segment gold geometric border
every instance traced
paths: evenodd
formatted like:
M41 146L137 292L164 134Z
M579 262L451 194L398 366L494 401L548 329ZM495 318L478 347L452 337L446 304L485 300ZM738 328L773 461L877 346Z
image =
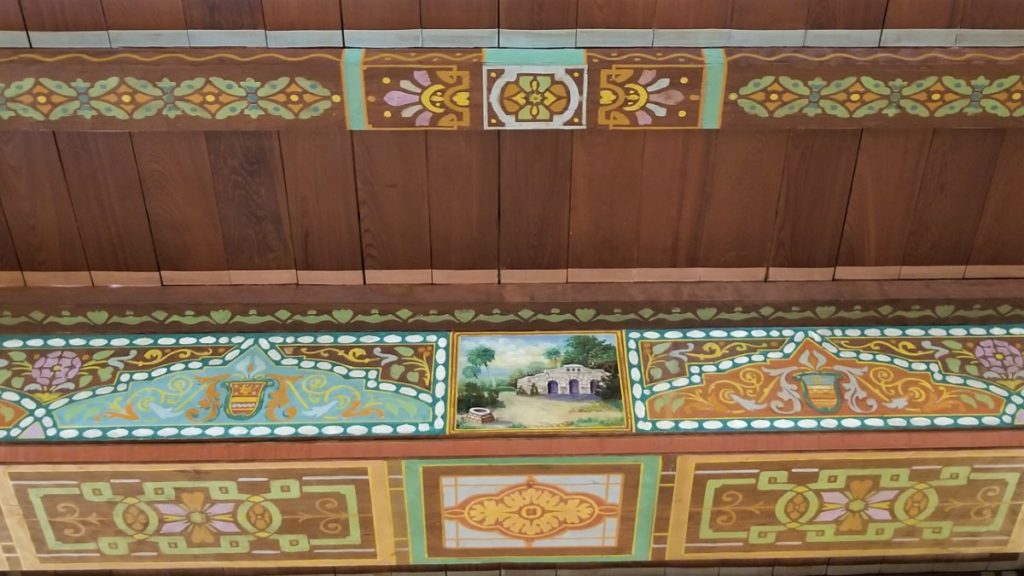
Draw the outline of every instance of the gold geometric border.
M374 538L377 553L375 558L347 559L327 555L322 559L294 559L282 561L245 559L225 561L196 560L176 562L146 561L143 565L133 560L83 563L63 558L59 563L43 563L38 560L21 507L16 500L9 472L151 472L155 471L180 472L183 465L165 464L113 465L41 465L0 467L0 507L13 539L23 570L79 569L102 570L114 570L211 568L215 567L246 568L343 566L392 566L396 564L396 554L392 520L392 509L388 485L387 463L383 461L334 461L325 462L263 463L196 463L187 465L187 469L219 471L232 470L248 471L271 467L276 470L324 470L353 469L367 472L374 529Z
M1018 458L1024 466L1024 449L1018 450L951 451L907 451L840 453L779 453L763 456L747 454L678 456L676 464L676 477L669 524L669 533L666 550L666 560L734 560L738 557L763 558L821 558L826 555L819 551L758 551L754 553L732 550L725 552L686 552L689 508L691 503L695 473L699 464L718 463L742 463L752 466L775 462L793 465L831 459L840 459L853 462L898 458L902 460L924 459L1001 458ZM1024 549L1024 507L1023 505L1006 546L984 546L974 545L954 546L947 542L940 543L943 554L1016 553ZM885 550L885 556L934 555L941 552L936 547L920 548L897 546ZM827 557L854 557L879 554L855 549L828 550Z

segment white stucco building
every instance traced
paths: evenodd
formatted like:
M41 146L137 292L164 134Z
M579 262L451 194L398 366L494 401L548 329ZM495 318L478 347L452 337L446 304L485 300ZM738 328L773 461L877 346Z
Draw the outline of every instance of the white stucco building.
M576 364L571 364L545 370L534 375L524 377L517 380L517 388L521 394L554 395L589 395L596 394L603 378L609 375L606 371L590 368Z

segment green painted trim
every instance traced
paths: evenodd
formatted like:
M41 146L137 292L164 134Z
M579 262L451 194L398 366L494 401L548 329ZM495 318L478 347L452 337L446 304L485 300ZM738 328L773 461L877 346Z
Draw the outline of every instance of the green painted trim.
M719 129L721 125L721 117L725 94L726 61L724 49L702 49L705 62L705 68L702 99L701 100L701 129Z
M403 462L403 475L405 482L405 494L410 546L410 557L412 564L478 564L485 559L477 558L443 557L429 558L426 552L424 534L426 530L422 476L423 467L436 466L531 464L605 464L624 463L641 465L640 482L638 488L632 555L612 555L608 554L552 557L544 556L531 557L519 556L487 556L486 562L519 563L551 563L613 561L625 562L650 560L651 546L662 461L661 456L637 455L631 456L528 457L504 458L477 458L422 460L407 460Z
M367 130L367 125L365 105L365 90L362 71L362 65L365 49L345 49L343 53L343 60L342 67L347 126L349 130Z
M485 65L494 66L556 65L561 66L586 66L586 51L582 49L485 49Z

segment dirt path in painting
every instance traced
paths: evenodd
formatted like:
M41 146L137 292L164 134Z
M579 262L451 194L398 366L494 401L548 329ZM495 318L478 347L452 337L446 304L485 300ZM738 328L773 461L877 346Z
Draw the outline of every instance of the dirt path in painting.
M542 396L520 396L512 392L503 392L500 396L506 407L494 409L494 415L499 421L517 423L530 427L549 427L584 418L608 419L613 418L621 418L621 413L613 409L589 412L573 412L577 410L597 403L585 400L578 402L546 399Z

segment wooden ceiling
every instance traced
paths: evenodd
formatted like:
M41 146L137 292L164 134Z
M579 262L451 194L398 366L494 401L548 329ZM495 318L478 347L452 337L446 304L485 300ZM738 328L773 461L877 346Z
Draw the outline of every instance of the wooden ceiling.
M1024 10L1018 0L0 0L0 30L59 31L105 30L248 29L285 30L355 29L578 29L916 29L1011 29L1024 27Z
M801 279L992 276L1017 271L990 266L1024 266L1023 198L1018 192L1024 173L1024 133L1018 130L822 130L682 132L351 132L320 130L270 132L70 132L0 133L0 269L23 272L29 284L161 283L201 282L356 283L369 282L473 282L740 279Z

